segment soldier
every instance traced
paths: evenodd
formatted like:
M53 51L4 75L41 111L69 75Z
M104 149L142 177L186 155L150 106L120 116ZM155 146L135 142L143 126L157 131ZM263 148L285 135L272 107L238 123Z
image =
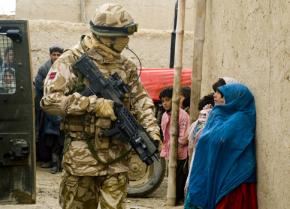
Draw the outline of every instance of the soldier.
M128 175L127 177L130 147L127 143L116 137L107 138L99 134L102 129L109 128L116 118L113 108L113 101L93 96L82 96L81 92L86 88L86 80L71 67L81 55L85 53L90 57L106 78L116 72L130 88L130 92L123 100L124 104L136 118L154 140L160 141L159 130L154 114L154 105L152 100L148 95L139 81L137 69L134 63L121 55L122 50L128 45L130 35L137 31L137 25L129 14L122 6L115 4L105 4L98 8L90 24L91 34L83 35L77 45L66 51L62 55L52 66L46 78L44 86L44 96L41 101L42 108L50 114L60 115L64 117L64 129L66 133L63 161L63 173L60 188L60 204L63 209L82 208L90 209L105 208L116 208L121 209L125 208L125 200L127 191Z

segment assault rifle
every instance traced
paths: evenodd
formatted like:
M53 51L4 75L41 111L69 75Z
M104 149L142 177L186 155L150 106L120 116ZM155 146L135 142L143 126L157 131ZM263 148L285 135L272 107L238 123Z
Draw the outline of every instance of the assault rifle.
M114 111L117 118L114 122L112 129L104 130L103 135L110 137L115 135L119 135L123 139L128 142L138 155L140 159L148 165L153 163L154 159L158 159L157 154L158 150L155 144L143 127L140 125L134 117L123 104L122 100L124 96L124 94L129 92L128 85L124 84L120 76L116 73L110 76L107 80L103 75L98 68L88 56L84 54L79 58L73 66L73 68L83 75L89 82L88 88L91 93L103 98L113 100L114 102Z

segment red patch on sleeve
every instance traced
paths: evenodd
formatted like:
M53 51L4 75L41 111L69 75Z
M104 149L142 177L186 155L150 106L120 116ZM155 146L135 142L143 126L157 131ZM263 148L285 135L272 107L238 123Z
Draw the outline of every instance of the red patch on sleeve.
M51 72L49 75L49 79L51 79L51 80L55 78L56 74L56 72Z

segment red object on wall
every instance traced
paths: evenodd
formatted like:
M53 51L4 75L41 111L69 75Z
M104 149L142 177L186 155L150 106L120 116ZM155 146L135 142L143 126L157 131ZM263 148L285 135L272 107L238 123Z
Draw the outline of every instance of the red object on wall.
M173 86L174 76L174 69L170 68L142 68L141 73L141 82L151 98L152 98L155 102L159 100L159 95L160 91L166 87ZM190 86L191 84L191 74L192 70L190 69L184 69L182 70L181 79L181 86Z

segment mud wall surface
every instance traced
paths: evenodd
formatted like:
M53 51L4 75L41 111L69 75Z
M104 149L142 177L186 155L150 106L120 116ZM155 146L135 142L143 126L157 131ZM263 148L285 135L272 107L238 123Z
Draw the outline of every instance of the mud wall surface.
M34 77L41 64L49 58L48 48L51 46L56 44L67 48L71 47L78 43L82 34L89 33L89 28L87 24L50 20L29 20L31 53L33 70ZM171 32L158 30L141 29L139 32L130 37L130 41L129 46L139 57L143 67L158 68L168 68L169 64L170 50L170 44ZM184 40L184 68L191 68L192 64L192 49L193 45L192 38L193 34L190 32L186 32ZM139 63L136 57L132 53L127 50L124 50L124 55L129 56L138 66Z
M211 84L219 77L226 76L232 76L249 86L255 96L257 111L257 130L256 132L258 168L258 199L260 209L272 209L274 208L285 209L289 208L290 196L290 168L289 164L290 160L290 101L289 97L290 83L290 9L290 2L279 0L263 0L251 1L247 0L235 1L227 0L217 1L209 0L207 4L206 33L206 38L204 51L203 70L202 96L210 91Z
M109 1L102 0L97 1L89 0L74 0L58 1L54 0L50 1L42 0L17 0L16 5L16 15L15 19L28 19L30 22L32 60L34 75L40 64L46 60L48 56L48 48L53 44L58 44L67 48L76 44L82 34L89 32L87 25L90 19L93 15L96 8L100 5ZM129 47L133 49L138 55L144 67L164 68L169 66L170 58L170 50L171 34L173 30L175 8L176 0L162 0L158 1L152 0L141 1L131 0L112 0L110 2L122 4L134 18L139 27L138 33L130 38ZM186 4L185 40L184 45L184 68L191 68L192 65L193 27L192 23L193 19L193 2L188 1ZM125 52L133 59L137 60L132 54Z
M110 2L113 3L118 3L124 6L134 18L141 28L160 30L171 30L173 27L174 13L176 0L112 0L108 1L104 0L67 0L63 1L53 0L49 1L45 0L17 0L16 9L16 18L21 19L38 19L57 20L75 22L82 22L87 23L93 15L95 10L99 5ZM193 1L187 1L186 6L186 30L193 30L192 22L193 16L192 10L193 8Z

